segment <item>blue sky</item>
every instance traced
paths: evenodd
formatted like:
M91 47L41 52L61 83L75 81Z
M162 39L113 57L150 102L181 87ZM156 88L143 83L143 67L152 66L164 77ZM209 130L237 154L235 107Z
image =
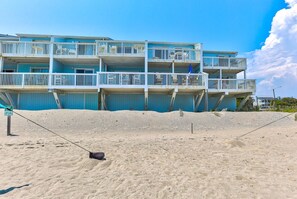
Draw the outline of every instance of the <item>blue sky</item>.
M22 33L60 34L75 35L108 36L115 39L132 40L177 41L192 42L200 42L204 43L206 49L225 50L232 50L242 52L247 52L260 48L263 43L269 34L272 19L277 11L287 6L283 0L162 0L61 0L1 0L0 15L0 32L9 34Z

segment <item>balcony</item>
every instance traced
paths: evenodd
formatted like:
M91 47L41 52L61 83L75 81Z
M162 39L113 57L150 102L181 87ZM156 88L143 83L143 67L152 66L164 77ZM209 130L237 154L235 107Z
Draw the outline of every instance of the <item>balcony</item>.
M50 74L46 73L0 73L0 89L50 89L87 89L110 88L145 88L145 73L133 72L99 72L95 74L65 73L54 73ZM207 74L196 74L174 73L148 73L148 88L165 88L198 89L206 89L208 84L209 91L215 92L219 91L250 92L255 92L256 88L256 84L255 80L243 79L208 79ZM49 80L52 83L49 85Z
M208 86L209 90L235 90L240 91L238 90L244 91L255 92L256 90L256 81L251 79L209 79L208 82Z
M45 73L0 73L0 88L7 89L27 88L37 89L40 88L47 88L48 84L49 76L49 74Z
M54 48L53 52L56 57L92 57L96 56L96 44L94 43L64 43L60 42L58 43L54 43Z
M0 43L1 44L2 54L4 56L20 56L39 57L48 57L49 55L49 43L47 42L30 42L12 41L4 41Z
M247 68L247 65L246 58L238 58L220 57L204 57L203 59L203 63L204 69L243 69L243 70Z
M94 88L94 89L97 88L97 75L95 74L90 74L70 73L52 73L51 76L52 82L51 87L56 88L71 88L71 89L75 88L79 89Z
M161 87L159 88L166 87L170 87L189 88L205 88L206 84L207 76L206 74L196 74L176 73L148 73L148 86L151 87Z
M173 62L171 61L180 62L200 62L200 52L199 50L189 49L179 49L171 48L173 49L165 48L151 48L149 49L148 50L148 57L150 62Z
M100 72L96 74L98 74L98 78L100 87L144 87L145 83L145 73L125 72Z
M99 41L98 43L97 41L98 49L98 55L101 56L125 56L144 57L145 55L145 45L144 43L136 42L129 42L109 41Z

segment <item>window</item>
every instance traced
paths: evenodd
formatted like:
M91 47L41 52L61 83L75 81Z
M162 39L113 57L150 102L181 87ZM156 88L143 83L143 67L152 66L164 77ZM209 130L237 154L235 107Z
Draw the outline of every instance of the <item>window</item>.
M3 69L3 72L8 73L12 73L16 71L13 69Z
M93 85L94 80L95 82L95 77L91 75L80 75L81 74L93 74L94 72L94 70L92 69L76 69L75 72L79 74L79 75L76 76L76 85L91 85L89 86Z

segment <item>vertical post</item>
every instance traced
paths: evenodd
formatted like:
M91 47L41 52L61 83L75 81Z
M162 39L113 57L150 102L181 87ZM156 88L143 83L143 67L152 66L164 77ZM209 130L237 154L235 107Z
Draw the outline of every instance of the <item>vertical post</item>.
M193 134L193 123L191 123L191 134Z
M205 92L205 103L204 101L205 105L204 103L205 108L204 106L204 111L208 112L208 89L206 89Z
M11 134L11 116L7 116L7 136L10 136Z
M52 80L53 76L52 76L54 65L53 54L54 48L53 44L54 45L53 43L54 39L52 36L50 40L49 53L49 58L50 56L49 65L49 78L48 87L51 88L53 80L52 82Z
M102 58L100 58L99 63L99 72L102 72Z
M203 55L203 45L204 44L200 43L200 73L204 72L203 71L204 64Z
M145 88L148 88L148 42L146 39L145 44L145 61L144 65L145 63L145 69L144 67L145 71Z
M24 87L25 83L25 74L23 72L22 76L22 80L21 82L22 84L22 89Z
M3 64L4 60L3 57L0 57L0 72L4 71L3 70L3 68L4 62Z
M272 91L273 89L273 97L275 101L275 89L273 87Z
M174 60L172 63L172 73L175 73L175 69Z

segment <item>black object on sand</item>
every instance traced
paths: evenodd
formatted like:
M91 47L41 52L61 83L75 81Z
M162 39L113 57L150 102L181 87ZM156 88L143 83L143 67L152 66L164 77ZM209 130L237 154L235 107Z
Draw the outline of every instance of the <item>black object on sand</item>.
M102 152L98 152L92 153L94 152L89 152L89 158L92 159L103 160L107 160L103 157L106 155Z

